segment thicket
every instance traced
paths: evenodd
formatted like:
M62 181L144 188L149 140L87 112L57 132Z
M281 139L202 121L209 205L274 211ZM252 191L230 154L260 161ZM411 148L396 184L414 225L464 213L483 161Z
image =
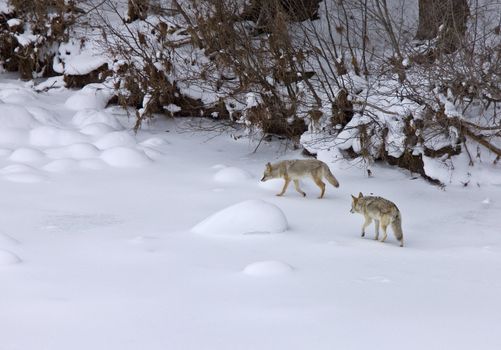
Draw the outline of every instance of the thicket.
M425 170L426 159L435 158L446 164L455 155L466 154L470 164L483 161L498 162L501 152L501 65L500 4L491 1L441 0L421 0L413 13L407 0L302 0L176 0L80 1L77 7L70 1L12 2L16 11L10 18L21 18L26 24L18 26L40 34L41 41L30 44L44 49L30 51L33 56L29 68L23 68L23 55L10 33L10 44L2 45L0 56L5 68L21 71L24 78L38 74L50 74L51 44L67 40L67 29L84 13L89 19L89 25L99 32L103 49L110 54L109 70L119 103L137 108L137 127L156 113L178 116L203 116L229 123L238 123L267 135L284 136L313 152L328 147L338 148L345 157L361 159L368 165L378 160L403 167L432 180ZM13 31L5 16L0 22L2 33ZM52 30L54 21L64 23L63 30Z

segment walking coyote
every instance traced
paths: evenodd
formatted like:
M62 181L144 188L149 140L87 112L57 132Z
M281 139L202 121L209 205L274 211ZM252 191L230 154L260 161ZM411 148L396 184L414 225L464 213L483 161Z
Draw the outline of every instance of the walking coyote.
M395 236L400 243L401 248L403 245L403 234L401 224L402 220L400 211L394 203L381 197L369 196L364 196L360 192L358 197L352 196L352 206L350 212L363 214L365 218L365 221L362 227L361 237L365 237L365 229L374 219L375 223L375 239L378 240L379 234L379 226L380 224L384 234L381 242L385 241L387 237L387 226L391 225L393 231Z
M321 180L324 178L335 187L339 187L339 183L335 177L334 177L329 168L324 162L314 159L308 159L304 160L285 160L272 164L267 162L264 174L261 181L265 181L276 178L283 178L285 181L282 191L276 196L282 196L285 192L291 180L294 182L295 188L303 197L307 194L301 190L299 186L299 179L306 177L311 177L315 183L321 190L319 198L323 198L325 191L325 183Z

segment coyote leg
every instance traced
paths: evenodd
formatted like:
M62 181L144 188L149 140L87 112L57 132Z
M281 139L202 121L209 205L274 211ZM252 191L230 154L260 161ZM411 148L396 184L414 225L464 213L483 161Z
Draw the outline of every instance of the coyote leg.
M325 184L321 179L317 178L313 178L314 181L317 186L321 189L321 193L319 197L318 197L319 199L323 198L325 191Z
M383 234L384 234L382 239L381 242L384 242L387 238L387 228L388 224L387 223L383 223L381 226L383 230Z
M367 217L366 216L365 221L362 227L361 237L364 237L365 235L365 229L372 221L373 220L369 217Z
M378 220L374 220L375 224L375 238L373 239L378 240L379 235L379 231L380 221Z
M285 192L286 191L288 186L290 182L290 179L285 179L285 181L282 191L278 194L276 195L278 196L282 196Z
M299 180L292 180L294 181L294 185L297 192L300 193L304 198L306 195L306 193L301 190L299 186Z

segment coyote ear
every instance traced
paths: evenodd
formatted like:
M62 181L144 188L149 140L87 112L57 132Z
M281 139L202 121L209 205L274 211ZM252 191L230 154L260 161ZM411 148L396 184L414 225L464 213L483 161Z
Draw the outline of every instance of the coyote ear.
M362 198L363 196L362 192L359 192L359 197L357 198Z
M266 165L267 170L268 169L271 169L271 164L269 161Z
M351 194L352 199L356 201L357 199L357 197L356 197L352 195Z

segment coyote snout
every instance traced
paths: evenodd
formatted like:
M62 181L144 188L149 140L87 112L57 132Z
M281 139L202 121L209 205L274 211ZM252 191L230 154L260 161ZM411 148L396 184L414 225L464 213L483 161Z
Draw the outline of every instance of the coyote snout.
M314 159L308 159L304 160L286 160L272 164L267 162L261 182L276 178L283 178L285 181L282 191L276 195L281 197L285 192L291 180L293 181L296 191L304 197L307 194L301 190L299 186L299 179L306 177L311 177L315 183L321 190L320 198L324 197L325 189L325 183L321 180L324 178L335 187L339 187L339 183L325 163Z
M403 247L403 234L401 224L401 213L394 203L381 197L365 196L360 192L358 197L352 196L352 206L350 212L363 214L365 218L365 221L362 227L361 237L365 237L365 229L374 219L375 225L375 239L378 240L379 234L379 225L383 230L383 237L381 242L385 241L387 237L387 226L391 225L393 231L395 236L400 242L400 246Z

